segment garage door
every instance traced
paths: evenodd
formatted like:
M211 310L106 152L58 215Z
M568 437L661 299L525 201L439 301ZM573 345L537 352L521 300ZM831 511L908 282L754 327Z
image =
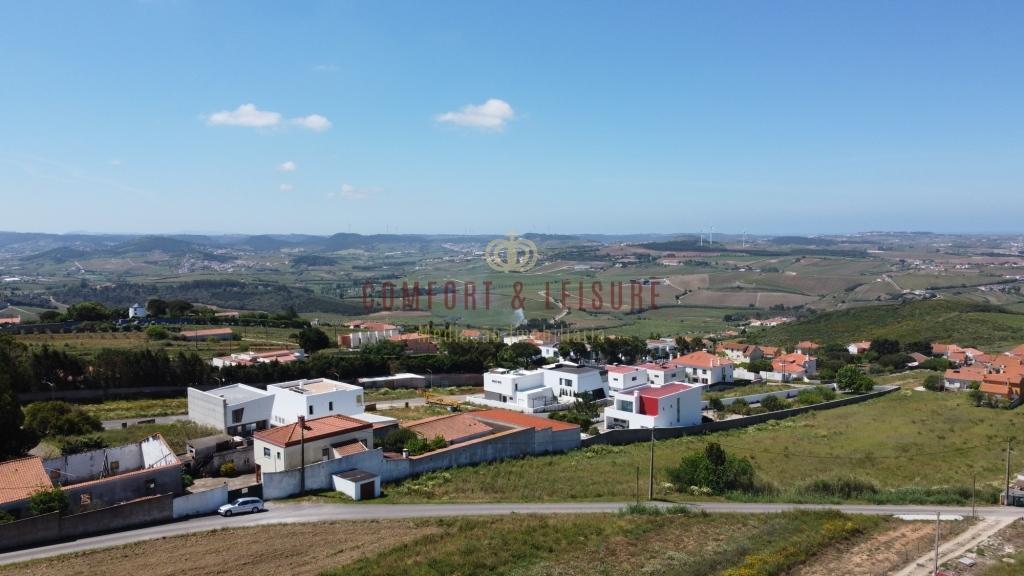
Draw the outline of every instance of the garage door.
M370 482L365 482L360 485L360 499L373 499L375 496L375 481L368 481Z

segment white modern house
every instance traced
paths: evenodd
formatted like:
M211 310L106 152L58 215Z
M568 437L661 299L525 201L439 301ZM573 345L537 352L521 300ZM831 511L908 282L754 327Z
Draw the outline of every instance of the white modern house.
M205 391L190 387L187 391L188 409L189 418L195 422L213 427L229 435L249 436L256 431L270 427L271 416L275 401L274 394L243 384L233 384Z
M544 371L540 369L531 370L495 368L483 374L484 386L484 399L511 405L523 409L534 410L557 402L553 390L545 386Z
M685 377L685 370L683 367L668 363L652 363L640 364L636 367L644 370L647 374L648 381L652 384L657 385L661 385L676 381L682 381Z
M267 392L275 396L271 417L271 426L281 426L295 422L301 416L309 419L338 414L351 416L364 412L363 387L324 378L291 381L267 385Z
M705 351L698 351L674 359L669 362L685 369L685 378L681 379L686 382L708 385L719 383L730 383L734 381L733 374L734 364L730 359L718 356Z
M604 409L603 415L606 429L628 429L689 426L700 424L702 420L701 386L677 382L661 385L649 385L613 392L613 405Z
M593 399L602 399L608 396L607 372L591 367L579 366L568 363L560 363L548 366L543 369L544 385L552 390L554 394L561 401L572 401L585 393L589 393Z
M608 387L613 392L648 384L648 375L646 370L640 367L625 365L607 365L605 368L608 374Z
M128 308L128 319L137 318L145 318L148 314L146 310L145 306L136 303Z

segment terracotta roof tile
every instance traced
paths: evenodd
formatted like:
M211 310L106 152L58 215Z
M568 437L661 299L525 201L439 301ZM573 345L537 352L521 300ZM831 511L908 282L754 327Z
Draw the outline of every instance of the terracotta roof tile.
M575 430L579 430L579 426L574 424L537 416L529 415L508 410L498 409L491 409L471 413L475 418L494 421L515 426L527 428L531 427L539 430L544 429L551 429L555 431Z
M300 443L303 438L307 442L362 430L372 429L372 424L342 415L332 415L304 421L304 433L300 430L298 422L282 426L256 432L253 437L281 447L291 446Z
M33 493L41 488L52 488L52 482L46 473L40 458L36 457L29 457L0 462L0 504L17 501L30 497Z

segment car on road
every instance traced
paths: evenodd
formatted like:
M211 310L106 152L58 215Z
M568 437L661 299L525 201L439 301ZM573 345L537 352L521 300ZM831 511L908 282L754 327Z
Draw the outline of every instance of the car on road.
M264 504L260 498L250 497L244 497L223 505L218 510L219 514L226 517L234 514L255 513L266 510Z

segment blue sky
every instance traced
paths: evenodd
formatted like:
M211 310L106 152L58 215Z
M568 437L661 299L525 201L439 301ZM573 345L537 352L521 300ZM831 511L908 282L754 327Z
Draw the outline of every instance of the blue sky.
M0 2L0 228L25 231L313 233L356 232L686 232L704 228L749 233L821 233L887 229L1019 233L1024 165L1024 4L1017 2L753 2L500 1L474 2L198 2L153 0L138 2Z

